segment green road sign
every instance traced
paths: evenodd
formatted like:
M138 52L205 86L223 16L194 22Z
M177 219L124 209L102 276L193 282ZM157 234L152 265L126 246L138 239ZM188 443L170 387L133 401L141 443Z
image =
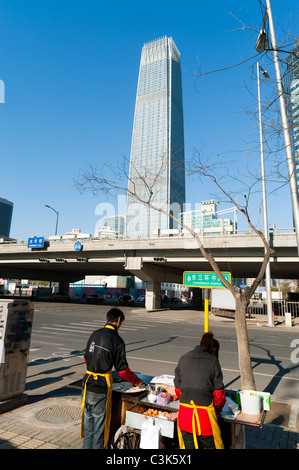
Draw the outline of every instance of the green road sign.
M214 271L205 272L201 271L185 271L183 274L183 285L186 287L210 288L225 288L225 287L218 277ZM231 272L222 272L222 274L227 281L231 283Z

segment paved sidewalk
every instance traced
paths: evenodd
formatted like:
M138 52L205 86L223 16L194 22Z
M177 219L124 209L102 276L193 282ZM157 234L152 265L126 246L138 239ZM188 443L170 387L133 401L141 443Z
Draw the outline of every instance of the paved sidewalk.
M262 429L257 430L250 428L246 427L246 448L249 449L299 449L299 433L284 429L278 426L274 426L269 424L265 424Z
M10 411L0 414L0 449L82 449L82 441L80 437L81 417L81 400L80 395L59 396L28 397L28 403L25 405Z
M246 447L250 449L299 449L299 400L290 400L271 396L271 410L267 413L264 425L260 430L246 426Z
M80 393L71 389L65 389L65 393L58 395L54 393L43 396L29 396L27 404L0 414L0 449L47 449L51 450L66 449L82 449L82 441L80 437L80 424L81 400ZM246 427L245 433L246 439L246 449L299 449L299 422L298 417L299 401L290 401L273 398L271 410L267 415L266 421L262 429Z
M25 405L10 411L0 414L0 449L82 449L82 441L80 438L80 427L81 423L80 416L81 409L80 407L81 401L79 395L68 396L38 397L28 397L28 403Z

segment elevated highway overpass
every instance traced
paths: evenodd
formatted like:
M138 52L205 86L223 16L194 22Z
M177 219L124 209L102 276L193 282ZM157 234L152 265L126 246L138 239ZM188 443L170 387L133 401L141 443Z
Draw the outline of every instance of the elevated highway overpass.
M211 271L211 267L202 255L194 238L178 237L163 238L147 239L97 239L89 238L80 240L82 247L81 251L75 251L75 245L76 239L53 241L45 240L44 248L28 248L26 242L0 243L0 277L14 279L48 280L63 283L75 282L82 279L87 275L135 275L142 280L147 282L147 289L154 292L160 282L171 282L182 283L183 271ZM204 245L214 256L221 270L231 272L233 278L244 277L256 277L261 264L264 250L262 242L256 234L252 233L238 235L216 236L204 236L203 241ZM274 232L271 236L270 243L275 252L271 258L271 277L283 279L299 279L299 261L297 251L295 232L279 233Z

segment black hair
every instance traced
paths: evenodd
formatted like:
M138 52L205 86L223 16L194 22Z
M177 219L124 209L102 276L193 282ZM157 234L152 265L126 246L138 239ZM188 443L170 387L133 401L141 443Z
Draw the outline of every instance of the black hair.
M117 308L111 308L107 313L106 320L107 318L107 322L113 323L117 322L117 321L119 317L122 323L125 319L124 313L119 309Z
M219 350L220 346L218 341L213 337L213 333L209 332L203 334L200 345L202 347L206 350L211 354L217 357L218 357Z

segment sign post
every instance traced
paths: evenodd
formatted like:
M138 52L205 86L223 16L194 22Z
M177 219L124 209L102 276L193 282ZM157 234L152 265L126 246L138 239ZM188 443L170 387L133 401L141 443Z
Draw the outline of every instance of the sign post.
M209 300L207 296L204 301L204 333L207 333L209 330L209 316L208 318L209 310Z
M200 288L204 289L219 288L225 288L224 284L220 280L214 271L205 272L203 271L185 271L183 274L183 285L186 287ZM208 294L204 300L204 324L205 322L204 331L205 333L208 332L208 321L209 303ZM231 284L231 272L221 272L225 279Z

